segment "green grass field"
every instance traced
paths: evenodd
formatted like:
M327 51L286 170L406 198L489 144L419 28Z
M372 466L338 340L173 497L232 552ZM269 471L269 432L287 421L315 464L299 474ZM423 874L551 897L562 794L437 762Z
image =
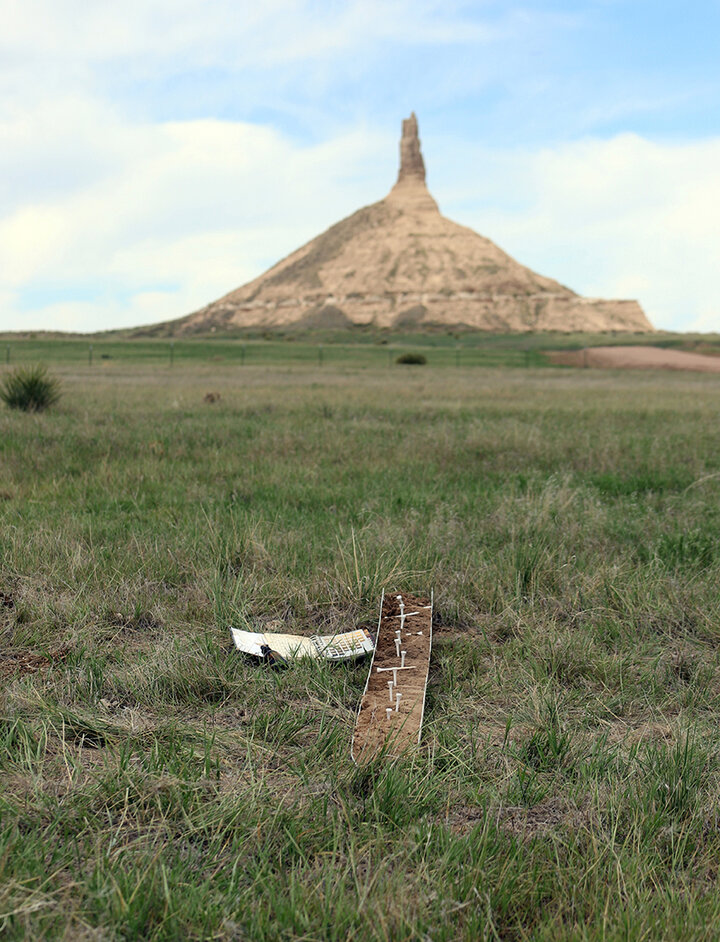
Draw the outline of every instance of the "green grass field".
M157 343L88 352L39 341L15 348L12 362L44 358L63 380L63 398L53 411L35 416L0 410L0 937L10 939L135 940L713 939L717 937L720 761L720 595L720 380L711 374L625 373L545 368L498 369L479 359L456 368L453 343L430 350L428 367L388 367L386 347L372 344L350 356L333 347L319 368L314 345L297 343L298 361L239 361L224 345L176 346L173 367ZM278 673L244 660L231 646L228 624L250 627L281 619L289 631L315 633L375 623L382 588L436 593L436 633L422 747L402 762L358 770L349 759L350 735L368 664L302 663ZM524 367L525 349L516 343L510 363L502 345L498 365Z
M247 330L234 336L176 339L152 337L129 339L124 331L83 337L79 335L0 334L0 365L15 365L42 360L49 365L103 368L111 364L117 368L142 363L178 368L191 365L260 366L293 366L380 368L394 366L396 357L407 352L422 352L433 367L462 366L541 368L550 365L544 354L548 351L610 345L647 344L720 355L720 336L663 333L641 334L565 334L555 333L517 334L418 332L402 334L359 328L342 331Z

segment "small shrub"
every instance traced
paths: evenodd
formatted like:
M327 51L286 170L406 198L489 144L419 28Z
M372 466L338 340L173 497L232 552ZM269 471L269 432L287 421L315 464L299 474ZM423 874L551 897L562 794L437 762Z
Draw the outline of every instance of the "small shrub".
M48 408L57 402L60 397L60 389L58 380L50 375L45 367L41 365L17 368L5 376L0 387L0 398L10 408L31 412L39 412Z
M399 364L419 365L423 365L427 363L427 359L424 354L414 353L405 353L398 356L395 362Z

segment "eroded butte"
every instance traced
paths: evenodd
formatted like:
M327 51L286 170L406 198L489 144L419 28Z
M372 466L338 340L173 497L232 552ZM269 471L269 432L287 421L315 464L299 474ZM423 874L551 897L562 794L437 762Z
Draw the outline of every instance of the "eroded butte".
M178 334L258 326L344 327L354 324L404 328L425 325L465 326L492 331L650 331L654 330L637 301L584 298L557 282L522 266L487 238L443 216L427 187L415 113L402 123L399 174L396 182L385 199L360 209L298 249L256 279L171 325Z

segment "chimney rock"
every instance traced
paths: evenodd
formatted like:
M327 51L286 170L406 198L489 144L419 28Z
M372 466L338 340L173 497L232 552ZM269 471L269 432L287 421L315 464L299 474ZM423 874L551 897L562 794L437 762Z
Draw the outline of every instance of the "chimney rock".
M353 324L402 329L431 325L454 329L459 325L490 331L648 331L653 329L637 301L611 301L582 298L563 285L524 267L485 237L442 216L427 187L415 113L402 122L399 174L388 196L347 216L251 281L169 327L179 334L231 329L295 325L335 330Z
M414 179L424 183L426 178L426 172L418 135L418 125L416 116L413 111L409 118L402 121L402 135L400 143L400 165L397 183L407 179Z

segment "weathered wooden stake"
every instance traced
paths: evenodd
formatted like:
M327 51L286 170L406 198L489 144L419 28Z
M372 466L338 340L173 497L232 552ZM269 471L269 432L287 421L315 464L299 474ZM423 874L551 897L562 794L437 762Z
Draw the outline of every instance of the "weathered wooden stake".
M351 756L355 762L363 764L378 756L392 761L419 743L421 733L432 642L432 600L402 595L386 596L383 592L374 654L358 713L351 746ZM407 621L409 629L398 639L396 625ZM391 672L395 682L385 680Z

